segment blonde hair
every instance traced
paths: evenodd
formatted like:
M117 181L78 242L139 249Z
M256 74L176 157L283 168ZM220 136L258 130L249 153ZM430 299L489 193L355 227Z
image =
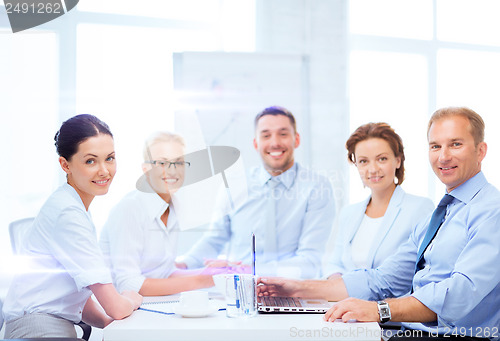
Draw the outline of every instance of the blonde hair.
M430 119L428 125L427 136L433 123L441 119L453 116L460 116L468 119L469 123L469 130L474 139L475 144L476 146L480 143L484 141L485 124L481 116L471 109L464 107L447 107L438 110L434 112Z
M145 143L143 150L143 157L144 161L153 161L150 154L150 147L155 144L162 142L163 143L178 142L184 149L185 145L185 142L182 136L171 132L165 131L159 131L161 132L156 132L149 136Z

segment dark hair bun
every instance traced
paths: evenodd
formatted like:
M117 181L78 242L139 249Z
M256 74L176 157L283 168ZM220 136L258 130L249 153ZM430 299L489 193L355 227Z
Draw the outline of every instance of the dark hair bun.
M107 134L113 136L107 124L96 117L92 115L82 114L73 117L63 122L59 130L54 136L55 144L58 155L68 160L77 152L79 144L91 137L97 136L99 134Z

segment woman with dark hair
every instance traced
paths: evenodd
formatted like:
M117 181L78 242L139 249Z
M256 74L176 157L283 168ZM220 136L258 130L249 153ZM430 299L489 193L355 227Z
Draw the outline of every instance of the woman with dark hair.
M433 202L429 199L408 194L401 188L404 178L404 164L405 158L402 141L399 135L386 123L369 123L359 127L349 138L346 143L349 161L356 166L364 186L371 190L371 195L362 202L344 207L339 215L333 253L329 258L324 267L324 274L330 278L338 276L348 271L366 268L375 268L382 263L384 259L395 252L401 243L407 239L413 226L423 217L433 209Z
M3 311L6 321L5 338L77 337L74 324L83 321L91 325L103 328L114 319L121 319L131 314L142 302L142 297L134 292L126 292L118 293L112 283L112 279L99 247L94 226L88 208L95 196L107 193L116 171L115 155L113 137L107 125L92 115L78 115L64 122L55 137L55 143L59 157L60 166L67 175L67 182L57 189L47 200L24 237L20 246L20 253L29 259L31 271L18 275L11 285L4 306ZM90 297L93 292L100 306Z

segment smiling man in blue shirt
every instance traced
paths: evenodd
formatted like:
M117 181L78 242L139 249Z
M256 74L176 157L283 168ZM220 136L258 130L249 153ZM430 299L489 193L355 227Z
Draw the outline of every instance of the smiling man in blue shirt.
M332 189L328 179L301 166L294 159L294 150L300 145L300 136L297 132L294 116L285 108L274 106L265 109L255 117L255 137L253 143L262 160L262 165L249 171L247 178L248 188L248 200L214 223L205 235L184 257L184 263L178 263L178 267L227 266L229 262L214 260L229 243L227 260L248 265L252 263L251 242L252 231L256 237L256 271L258 275L291 275L302 278L320 277L321 259L334 220L335 208ZM246 271L251 271L247 266Z
M444 216L439 218L443 221L434 238L424 238L431 223L431 215L417 225L407 241L377 269L352 271L332 281L287 281L279 279L263 279L262 295L290 294L300 296L323 296L330 300L342 300L325 314L325 320L332 321L340 318L344 321L354 320L384 322L390 320L402 323L404 331L400 331L390 340L448 340L451 335L464 340L487 339L500 340L500 200L500 192L487 181L481 170L481 163L488 149L484 140L484 123L480 116L468 108L444 108L435 112L431 118L428 126L429 160L435 174L446 187L446 194L449 195ZM418 258L419 248L423 250L421 262Z

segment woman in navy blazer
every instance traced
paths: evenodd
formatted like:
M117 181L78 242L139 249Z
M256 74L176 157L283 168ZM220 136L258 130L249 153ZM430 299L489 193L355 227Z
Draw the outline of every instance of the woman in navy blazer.
M376 268L390 255L396 252L400 244L407 239L413 226L435 207L430 199L409 194L400 187L404 179L404 154L402 141L399 135L386 123L370 123L361 126L350 136L346 143L349 161L357 167L364 186L370 188L372 195L362 202L344 207L340 213L337 226L338 230L335 240L333 252L325 263L324 274L329 278L360 268Z

